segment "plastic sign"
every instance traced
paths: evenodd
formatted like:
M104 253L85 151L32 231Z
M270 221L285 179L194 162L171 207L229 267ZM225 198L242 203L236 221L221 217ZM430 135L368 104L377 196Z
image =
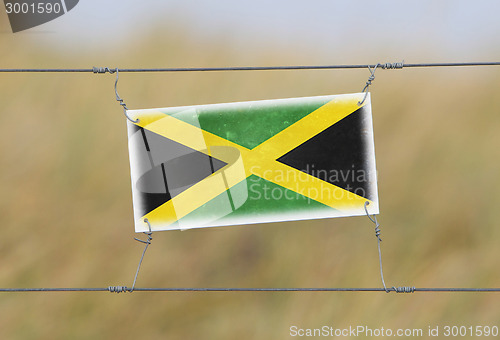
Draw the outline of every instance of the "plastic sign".
M338 95L285 99L126 111L137 123L128 122L129 146L135 226L135 232L148 231L147 219L153 231L182 229L363 215L365 202L370 201L370 213L378 213L378 203L372 121L369 95L360 107L364 94Z

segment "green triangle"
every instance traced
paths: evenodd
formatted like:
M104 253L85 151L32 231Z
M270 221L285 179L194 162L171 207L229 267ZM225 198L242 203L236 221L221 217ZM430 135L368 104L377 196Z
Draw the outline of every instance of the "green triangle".
M229 225L235 223L240 224L251 223L257 220L261 220L266 218L266 216L273 217L277 215L282 215L285 221L287 214L298 214L310 211L329 209L336 210L314 200L274 183L266 180L255 175L251 175L247 179L242 181L231 188L179 220L179 225L187 225L197 222L212 222L216 221L222 225L227 221ZM244 189L248 194L242 205L238 206L236 194Z
M330 100L331 96L284 99L249 102L182 107L164 109L163 112L190 124L247 148L252 149L322 106Z

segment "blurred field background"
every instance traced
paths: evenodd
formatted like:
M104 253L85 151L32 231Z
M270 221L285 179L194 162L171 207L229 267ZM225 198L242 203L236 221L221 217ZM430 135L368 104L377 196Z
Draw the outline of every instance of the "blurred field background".
M102 287L131 284L143 247L134 238L125 117L113 96L114 75L74 74L0 74L0 227L0 287ZM499 68L469 68L378 70L371 90L379 186L385 279L389 286L444 287L500 287L498 208L500 204L499 154L500 100L498 93ZM0 293L0 339L289 339L289 326L312 328L328 325L341 328L360 325L376 328L424 328L439 325L500 325L499 295L494 293L419 293L402 295L379 293L153 293L114 294L104 293ZM140 272L137 287L381 287L374 225L365 217L155 233ZM353 43L349 49L303 49L291 42L262 43L258 49L235 47L226 31L201 39L196 35L204 29L176 20L148 22L150 28L128 42L93 48L92 37L54 46L44 42L54 39L49 33L11 35L5 15L0 15L0 67L149 67L366 63L399 61L407 57L394 46L367 51ZM369 74L367 70L348 71L298 71L154 74L120 74L119 93L131 109L360 92ZM452 59L422 46L413 49L407 62L440 61L469 61L457 54ZM485 61L500 60L496 42L471 59Z

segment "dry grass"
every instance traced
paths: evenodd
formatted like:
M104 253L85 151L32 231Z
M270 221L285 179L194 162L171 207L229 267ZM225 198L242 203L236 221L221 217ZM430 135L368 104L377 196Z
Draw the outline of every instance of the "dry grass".
M143 246L134 241L125 120L113 96L112 75L69 74L1 74L0 223L4 231L0 240L0 286L5 287L98 287L130 283ZM498 137L500 98L495 95L499 72L495 69L464 69L380 71L374 84L372 98L374 117L385 271L387 284L426 287L496 287L500 281L498 249L500 234L495 214L500 203ZM139 338L180 339L287 339L291 324L303 327L365 325L373 327L414 328L450 324L493 324L500 319L499 298L493 294L418 294L408 295L357 293L138 293L117 295L104 293L0 294L0 338L5 339L135 339ZM138 286L249 287L371 287L380 285L373 225L364 217L194 231L157 233L142 268ZM301 72L274 72L187 74L122 74L119 92L131 108L155 107L357 92L367 77L367 71L305 71ZM179 35L156 46L155 38L104 57L92 58L91 53L67 60L33 44L29 37L12 41L10 35L2 34L0 58L3 67L111 65L130 66L187 65L222 65L238 63L237 54L221 42L203 45L203 56L189 54L196 50L193 41L180 39ZM280 55L263 55L260 64L280 64ZM288 57L290 64L304 56Z

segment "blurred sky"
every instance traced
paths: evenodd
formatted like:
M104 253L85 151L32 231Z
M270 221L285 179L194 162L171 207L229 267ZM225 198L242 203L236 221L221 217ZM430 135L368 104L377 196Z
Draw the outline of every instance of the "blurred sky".
M406 62L438 61L498 60L500 28L500 0L409 0L405 1L391 0L370 1L362 0L325 1L321 0L300 1L294 0L254 0L250 1L208 0L187 1L183 0L122 0L118 1L102 0L81 0L78 6L62 17L51 22L16 35L32 35L41 43L61 47L69 54L83 51L109 49L127 45L132 46L156 29L161 43L161 35L172 40L178 32L174 27L188 29L192 39L202 42L220 39L230 43L237 51L250 56L262 50L301 50L311 62L322 61L321 55L334 62L376 62L367 58L375 56L388 59L377 62L396 61L407 58ZM4 35L11 30L3 19L4 23L0 29Z

